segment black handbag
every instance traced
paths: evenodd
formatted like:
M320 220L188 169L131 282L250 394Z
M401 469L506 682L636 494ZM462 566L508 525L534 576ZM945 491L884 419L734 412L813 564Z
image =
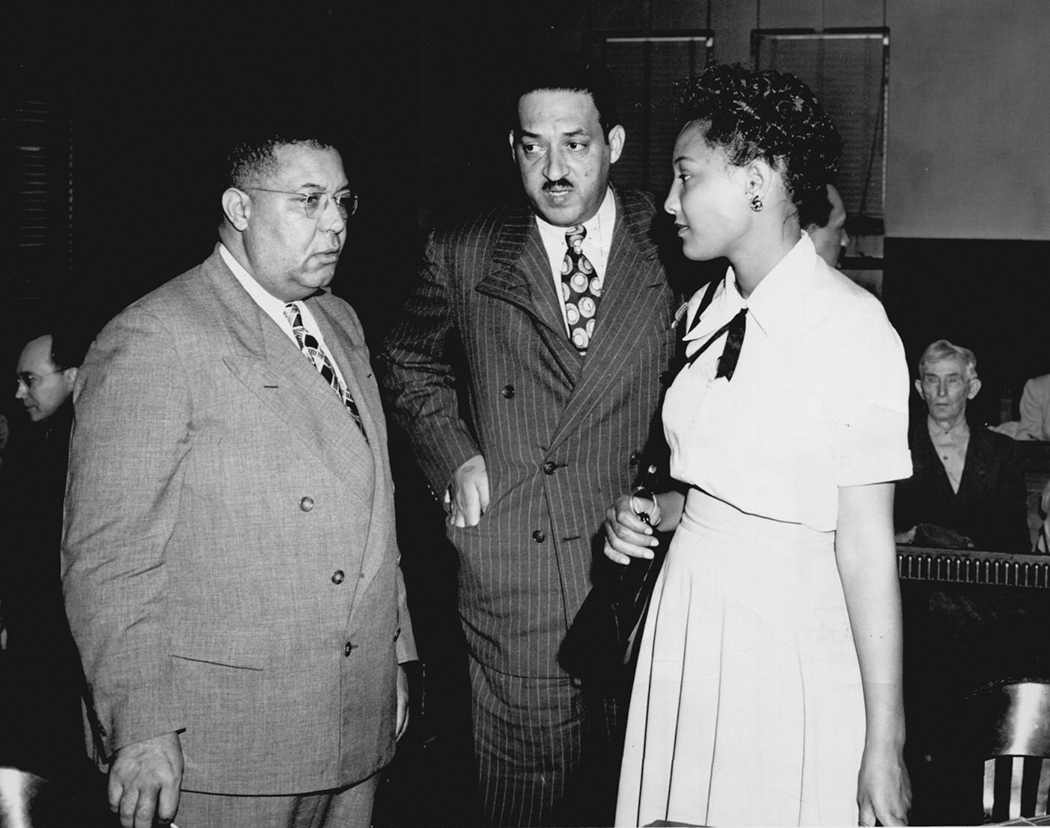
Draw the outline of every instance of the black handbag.
M603 561L603 568L616 567L617 572L601 572L573 621L559 650L559 663L573 677L583 681L602 681L622 678L625 671L633 670L644 624L654 587L666 554L668 537L662 537L652 559L634 558L626 566ZM694 326L711 302L722 279L716 278L710 282L694 316ZM644 488L654 491L661 491L673 487L669 479L658 483L657 466L653 465L648 470ZM671 381L686 362L684 343L679 336L679 350L668 374ZM717 338L713 336L705 348Z
M645 619L655 583L666 554L666 544L662 543L654 551L653 559L634 558L628 565L608 564L621 570L598 582L585 599L559 649L559 662L572 677L586 681L610 680L620 678L625 670L633 667Z

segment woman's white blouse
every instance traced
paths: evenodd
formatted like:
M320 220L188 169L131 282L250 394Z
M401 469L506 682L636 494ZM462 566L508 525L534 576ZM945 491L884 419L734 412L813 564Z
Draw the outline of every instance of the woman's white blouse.
M697 326L684 337L689 356L742 308L747 306L746 332L733 380L714 377L725 339L724 335L679 374L668 391L662 414L671 451L671 474L751 514L803 524L822 532L836 529L839 487L897 480L912 474L907 438L909 379L902 345L879 300L818 258L807 234L760 283L746 301L739 294L732 268ZM702 290L689 301L690 323L699 303Z

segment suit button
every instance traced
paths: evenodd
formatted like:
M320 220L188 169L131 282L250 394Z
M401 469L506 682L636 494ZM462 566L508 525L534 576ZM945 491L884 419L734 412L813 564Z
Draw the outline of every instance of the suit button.
M632 452L629 458L629 464L632 466L636 466L639 464L641 457L640 452L636 451Z
M310 496L305 496L300 500L299 508L304 512L310 512L314 507L314 501Z
M666 370L660 373L659 378L660 383L664 386L668 386L674 378L670 370Z
M541 530L535 530L532 534L532 539L537 543L542 543L545 541L546 537L545 533Z
M355 646L350 642L346 642L344 649L344 655L348 657L351 653Z
M513 398L515 394L515 387L511 384L507 384L501 389L501 393L504 398L509 399Z
M341 570L336 570L333 574L331 578L332 583L337 585L342 584L345 578L345 573Z
M557 469L557 465L552 461L547 461L543 463L542 468L543 472L548 475L553 475Z

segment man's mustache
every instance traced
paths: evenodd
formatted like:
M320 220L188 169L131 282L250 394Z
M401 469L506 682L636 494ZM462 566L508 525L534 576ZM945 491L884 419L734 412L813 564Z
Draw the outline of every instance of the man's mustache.
M566 189L573 189L574 185L568 180L564 178L556 181L545 181L541 189L544 191L548 191L555 188Z

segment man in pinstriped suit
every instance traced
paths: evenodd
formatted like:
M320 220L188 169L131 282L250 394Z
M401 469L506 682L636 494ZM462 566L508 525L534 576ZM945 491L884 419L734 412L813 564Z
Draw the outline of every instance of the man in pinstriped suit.
M675 299L650 234L656 210L649 195L610 188L608 170L621 154L626 134L616 120L611 79L604 67L567 57L543 63L512 95L516 118L509 140L528 201L486 213L429 239L420 283L380 355L391 415L408 436L433 493L446 501L449 537L460 552L459 608L468 641L476 754L486 820L492 825L611 824L620 754L617 705L627 687L581 688L557 664L558 647L591 586L596 544L606 507L636 479L659 400L662 376L673 354ZM582 349L572 341L561 279L568 246L566 230L585 228L582 253L595 272L598 307L592 339ZM457 398L457 372L465 367L466 401ZM462 345L464 364L452 364L450 344Z

